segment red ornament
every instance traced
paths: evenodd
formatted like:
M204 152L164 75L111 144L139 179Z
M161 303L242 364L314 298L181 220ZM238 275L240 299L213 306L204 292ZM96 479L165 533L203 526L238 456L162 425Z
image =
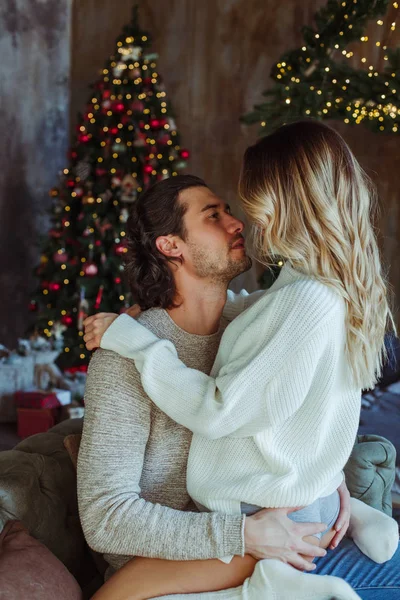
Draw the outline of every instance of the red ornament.
M123 112L125 109L125 107L123 103L121 102L119 102L113 105L113 110L116 112Z
M64 372L67 373L73 374L77 372L87 372L88 367L86 366L88 365L81 365L83 366L75 367L71 367L64 369Z
M114 280L116 284L120 284L121 283L121 279L120 277L116 277Z
M96 170L96 175L100 177L103 176L107 174L107 170L101 167L97 167Z
M131 109L136 112L143 112L144 108L144 103L138 100L136 101L134 101L131 105Z
M72 316L66 315L61 318L62 325L63 324L67 326L71 326L73 323L73 318L71 317Z
M76 184L74 179L69 179L66 184L68 188L74 188Z
M158 138L158 143L161 145L166 145L170 139L170 136L167 134L165 134Z
M54 229L51 229L49 232L50 237L56 238L60 238L62 234L61 232Z
M104 99L105 99L109 98L111 94L110 90L104 90L102 95Z
M72 160L76 159L78 155L76 151L75 150L71 150L69 153L69 156L71 160Z
M61 286L60 285L59 283L50 283L49 286L48 285L50 291L59 291Z
M153 170L153 167L150 165L145 165L144 168L144 172L148 174L151 174Z
M184 159L188 159L190 156L190 152L186 149L182 149L180 152L180 156Z
M160 121L157 119L151 119L150 122L150 126L153 128L159 128L160 126Z
M87 143L89 140L90 139L88 135L87 134L83 134L78 137L78 141L82 143Z
M119 133L119 129L117 127L113 127L110 129L110 133L113 135L117 135Z
M97 247L101 246L101 241L100 240L96 240L95 244Z
M104 287L103 285L100 285L96 299L95 304L95 308L97 311L100 307L103 293Z
M115 249L114 248L116 254L120 256L122 256L127 250L126 245L123 243L118 243L120 244L116 244Z
M98 268L96 264L92 262L88 262L84 264L83 270L86 276L91 277L95 276L98 272Z

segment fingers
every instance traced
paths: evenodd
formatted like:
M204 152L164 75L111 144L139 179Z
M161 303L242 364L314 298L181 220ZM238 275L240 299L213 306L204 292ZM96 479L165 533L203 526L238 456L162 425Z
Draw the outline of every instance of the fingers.
M141 309L139 305L137 304L134 305L130 307L126 310L126 314L127 314L133 318L134 318L140 314L141 313Z
M297 569L301 571L311 571L315 570L316 566L314 563L302 556L294 552L287 556L287 563Z
M338 530L331 542L329 546L330 549L334 549L337 547L344 537L348 528L348 523L345 523L340 530ZM335 528L336 530L336 525Z
M314 557L324 557L327 553L325 549L317 545L311 544L312 543L302 542L304 543L300 544L298 549L296 549L298 552L307 556Z

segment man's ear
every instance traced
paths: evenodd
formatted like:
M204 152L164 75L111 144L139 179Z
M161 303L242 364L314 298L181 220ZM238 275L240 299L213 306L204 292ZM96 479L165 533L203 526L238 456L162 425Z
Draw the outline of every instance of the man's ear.
M168 258L180 258L182 255L181 240L176 236L170 235L168 236L159 236L156 240L156 246L160 253L161 253Z

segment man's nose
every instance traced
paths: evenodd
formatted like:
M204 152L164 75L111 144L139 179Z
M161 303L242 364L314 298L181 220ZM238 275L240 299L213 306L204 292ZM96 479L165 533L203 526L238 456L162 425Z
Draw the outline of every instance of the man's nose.
M244 223L240 220L236 218L231 215L229 215L229 220L227 225L227 229L229 233L240 233L243 231L244 227Z

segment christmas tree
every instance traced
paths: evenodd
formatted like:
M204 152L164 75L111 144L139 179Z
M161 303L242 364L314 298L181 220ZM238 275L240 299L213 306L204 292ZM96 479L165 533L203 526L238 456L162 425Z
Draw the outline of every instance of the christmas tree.
M42 243L42 256L36 273L41 283L30 304L30 310L37 312L37 330L51 340L65 339L58 362L61 367L81 367L87 364L89 357L83 342L83 321L86 315L99 311L119 312L133 302L123 275L123 258L126 248L124 231L130 206L141 192L156 181L175 175L184 167L190 152L180 147L179 137L163 84L157 70L157 55L149 51L150 41L149 34L139 29L135 7L132 20L117 40L115 53L107 62L99 80L95 82L85 112L80 118L75 141L69 153L69 166L62 173L59 186L50 191L53 201L51 212L52 228Z
M242 121L248 124L260 123L262 135L287 122L309 117L320 119L339 119L350 125L364 124L375 132L397 133L400 122L400 48L396 47L394 36L399 5L398 0L329 0L327 4L314 15L315 26L302 28L304 42L302 47L286 52L272 69L271 76L274 82L271 88L264 92L265 102L255 106L253 111L243 117ZM372 43L379 52L375 65L368 64L367 53L361 52L359 65L354 53L357 43L366 46ZM365 33L367 26L371 20L375 21L375 39ZM377 38L384 32L385 44ZM378 64L384 65L379 69Z

